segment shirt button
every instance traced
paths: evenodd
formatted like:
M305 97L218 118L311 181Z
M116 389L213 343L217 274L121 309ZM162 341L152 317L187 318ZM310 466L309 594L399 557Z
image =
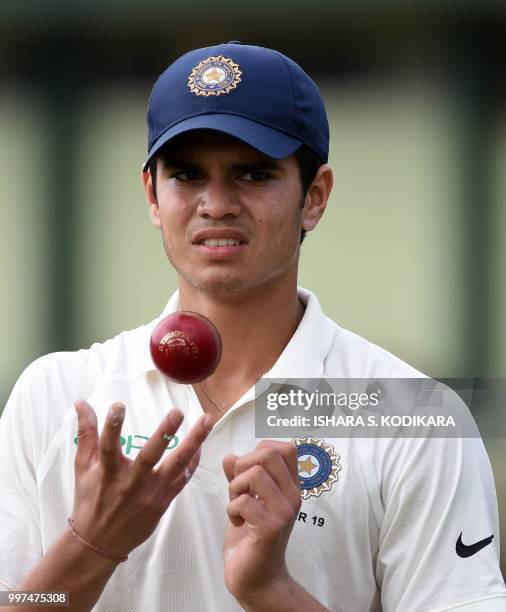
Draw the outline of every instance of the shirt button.
M386 394L384 387L378 381L374 381L367 386L366 392L369 396L374 393L375 394L377 394L379 402L380 402L385 398Z

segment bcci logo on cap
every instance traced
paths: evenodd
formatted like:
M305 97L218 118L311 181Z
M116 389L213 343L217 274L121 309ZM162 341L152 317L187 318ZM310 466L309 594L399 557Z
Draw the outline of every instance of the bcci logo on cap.
M239 65L230 59L220 55L207 58L194 67L189 77L188 84L191 92L199 96L216 96L228 93L237 87L241 80L242 73L239 69Z
M298 473L301 492L301 498L306 499L312 496L318 497L324 492L330 491L331 487L338 479L338 473L342 468L339 462L340 458L331 445L327 444L322 440L307 438L297 438L291 441L297 445L297 453Z

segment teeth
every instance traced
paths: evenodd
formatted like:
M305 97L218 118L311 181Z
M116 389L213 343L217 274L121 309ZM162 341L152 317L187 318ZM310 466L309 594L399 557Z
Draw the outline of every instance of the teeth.
M202 245L203 244L207 246L229 246L238 245L240 244L240 240L236 239L206 239L202 241Z

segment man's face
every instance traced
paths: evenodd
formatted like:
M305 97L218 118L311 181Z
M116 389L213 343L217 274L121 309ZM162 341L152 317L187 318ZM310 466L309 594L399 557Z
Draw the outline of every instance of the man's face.
M220 295L260 289L283 279L296 278L299 244L303 218L303 195L298 163L294 156L281 160L273 160L238 140L218 132L202 131L185 134L173 142L166 160L157 162L157 206L150 205L153 224L161 229L165 249L169 259L180 276L180 280L202 291Z

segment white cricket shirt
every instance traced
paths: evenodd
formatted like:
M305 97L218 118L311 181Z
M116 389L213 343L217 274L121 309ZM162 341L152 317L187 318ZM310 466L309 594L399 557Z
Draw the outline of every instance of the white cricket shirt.
M292 577L332 612L406 612L456 610L460 612L506 612L506 590L498 565L499 533L496 494L488 457L480 439L324 439L319 441L324 451L340 465L331 487L304 500L287 548L287 564ZM192 387L168 382L154 367L149 352L149 337L158 320L83 351L50 354L33 362L18 379L0 422L0 588L14 588L65 528L73 506L75 441L78 423L72 401L85 397L96 411L101 429L111 402L123 401L127 409L122 431L123 452L132 460L171 407L180 407L186 416L178 436L182 438L203 411ZM119 564L94 608L98 612L162 611L187 612L233 612L241 609L223 583L223 535L227 520L228 486L220 464L225 453L245 454L255 448L253 387L221 418L205 443L199 467L188 485L172 503L149 539L131 553L127 562ZM396 357L330 321L322 312L315 295L299 287L299 297L308 305L299 327L268 376L275 378L401 378L421 375ZM460 533L466 545L494 535L492 543L467 559L457 556L454 545ZM178 309L178 292L171 297L162 317Z

